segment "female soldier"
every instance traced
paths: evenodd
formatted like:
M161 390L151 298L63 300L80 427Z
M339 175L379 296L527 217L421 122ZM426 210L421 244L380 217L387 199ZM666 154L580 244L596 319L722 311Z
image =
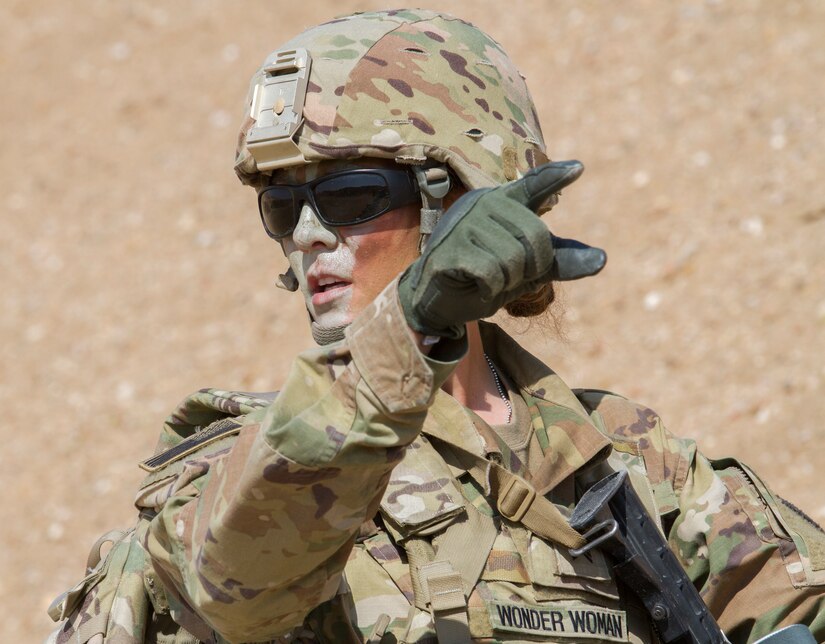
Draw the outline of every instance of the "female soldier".
M277 399L205 389L186 401L167 423L159 457L147 464L156 471L137 500L148 516L144 539L154 612L167 613L194 638L205 641L593 641L657 642L646 614L597 550L574 558L567 548L579 538L563 520L584 490L610 471L624 470L731 641L750 641L786 623L808 623L820 642L825 636L825 551L823 535L734 460L709 461L688 441L671 436L653 411L606 392L569 389L559 377L494 325L478 322L503 307L514 314L537 315L552 302L551 281L595 274L604 263L603 252L552 236L538 217L582 171L578 162L548 163L537 116L523 79L497 43L466 22L442 14L416 10L367 13L341 18L308 30L269 56L251 82L248 115L241 132L235 170L244 183L256 187L263 227L281 245L290 265L281 286L302 292L319 349L299 354ZM196 426L221 446L182 460L179 441ZM161 640L166 628L150 621L144 637ZM219 442L237 432L231 446Z

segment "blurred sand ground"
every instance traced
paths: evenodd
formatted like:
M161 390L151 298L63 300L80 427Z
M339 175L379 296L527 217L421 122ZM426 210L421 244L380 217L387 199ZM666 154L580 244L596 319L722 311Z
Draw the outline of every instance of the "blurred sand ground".
M311 345L300 300L273 287L284 262L260 227L252 191L241 188L232 171L234 142L249 76L267 53L301 28L349 10L380 8L383 2L287 2L190 0L171 2L5 0L0 7L0 143L0 226L3 303L0 317L2 438L0 549L0 642L39 641L51 627L44 610L52 597L80 578L89 546L101 532L133 523L131 500L140 475L136 462L151 453L162 419L184 394L203 386L256 390L277 388L295 351ZM708 455L737 454L815 518L825 520L822 472L825 468L825 180L825 3L793 1L577 2L565 0L502 3L478 0L437 4L491 31L516 60L532 88L552 156L583 159L588 171L548 218L558 235L579 237L608 249L611 261L601 277L565 288L567 341L535 329L522 338L573 385L613 389L657 408L674 432L695 437Z

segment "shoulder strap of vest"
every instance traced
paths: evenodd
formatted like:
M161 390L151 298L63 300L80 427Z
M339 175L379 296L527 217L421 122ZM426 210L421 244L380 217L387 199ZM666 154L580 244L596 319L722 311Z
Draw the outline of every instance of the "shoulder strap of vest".
M496 462L475 454L456 445L450 444L450 448L468 466L468 472L484 490L485 496L495 501L500 514L508 520L521 524L542 538L567 548L577 548L583 546L585 542L582 536L572 528L557 506L543 496L538 494L531 483Z

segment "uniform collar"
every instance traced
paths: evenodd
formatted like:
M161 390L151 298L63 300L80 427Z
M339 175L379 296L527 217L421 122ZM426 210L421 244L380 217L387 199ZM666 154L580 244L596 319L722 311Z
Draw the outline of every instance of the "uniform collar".
M497 325L481 322L480 329L485 351L491 358L515 383L530 408L534 429L543 451L543 459L532 475L532 483L539 493L546 494L562 481L583 467L595 464L607 458L612 448L610 440L598 430L575 394L553 370L523 348Z

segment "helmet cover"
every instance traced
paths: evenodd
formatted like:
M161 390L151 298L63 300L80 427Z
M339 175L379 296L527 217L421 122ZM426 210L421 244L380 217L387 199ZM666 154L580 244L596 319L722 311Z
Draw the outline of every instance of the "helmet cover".
M241 127L234 169L243 183L258 186L268 183L271 169L262 170L246 142L256 126L255 97L282 51L304 48L311 59L303 107L294 105L302 121L292 137L298 152L275 161L277 167L335 159L386 158L417 166L431 161L447 164L468 190L507 182L548 160L535 108L524 79L498 43L469 23L445 14L424 10L395 10L353 14L310 28L269 55L251 80L248 104L252 109Z

